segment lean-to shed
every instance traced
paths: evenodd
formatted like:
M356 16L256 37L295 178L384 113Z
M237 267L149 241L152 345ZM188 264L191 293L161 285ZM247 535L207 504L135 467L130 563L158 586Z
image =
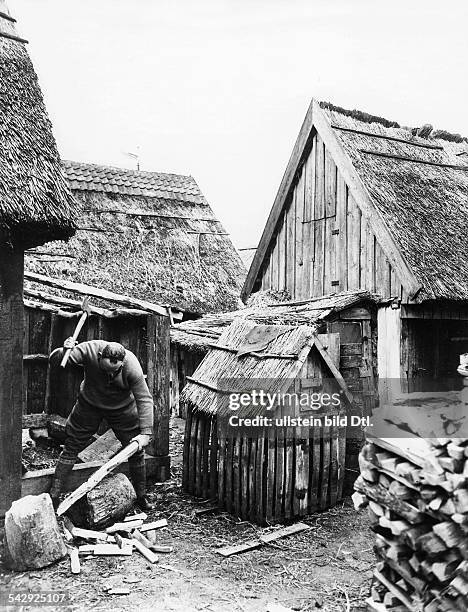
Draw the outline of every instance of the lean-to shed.
M0 500L0 517L21 494L21 441L22 411L23 273L24 251L52 240L65 240L74 234L75 227L72 219L73 199L62 171L58 154L36 75L26 49L27 41L18 34L15 20L10 14L5 2L0 0L0 486L2 493Z
M202 497L215 499L219 506L241 518L263 524L305 515L332 506L341 498L344 478L346 428L331 419L347 414L352 396L323 343L325 337L316 334L311 326L259 325L246 319L237 318L221 335L217 344L213 345L183 390L181 401L185 403L187 412L184 455L183 486L186 492ZM270 394L268 403L256 401L254 393L260 391ZM244 405L239 404L240 394L247 394L252 399ZM302 402L302 398L315 397L318 403ZM304 426L297 426L299 416ZM328 425L325 416L331 420Z
M313 100L306 115L243 288L243 299L259 289L288 290L295 300L315 298L335 292L366 290L390 301L380 306L378 317L378 368L380 377L397 381L398 390L411 391L445 390L461 384L453 378L459 354L468 351L468 145L468 139L426 126L418 128L401 127L398 123L358 111L352 111Z
M27 254L27 267L29 271L96 286L171 307L191 317L205 313L229 310L238 307L241 287L245 279L246 270L228 234L191 176L134 170L64 160L63 164L69 185L77 201L78 230L69 244L55 243Z

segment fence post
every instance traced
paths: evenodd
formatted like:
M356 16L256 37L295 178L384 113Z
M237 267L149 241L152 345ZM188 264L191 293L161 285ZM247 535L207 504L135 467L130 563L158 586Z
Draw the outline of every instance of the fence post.
M147 452L156 456L167 456L169 452L169 428L170 406L170 326L168 317L155 314L148 316L147 330L148 336L148 361L147 376L148 386L153 396L154 404L154 438Z

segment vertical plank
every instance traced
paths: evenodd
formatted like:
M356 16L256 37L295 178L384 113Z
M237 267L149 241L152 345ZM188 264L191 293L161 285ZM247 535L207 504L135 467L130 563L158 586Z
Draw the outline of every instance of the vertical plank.
M317 220L325 218L325 153L324 144L320 136L317 135L316 155L315 164L315 187L314 210L314 219Z
M233 506L233 449L235 441L231 434L228 434L226 438L226 442L225 446L226 450L225 455L225 507L228 512L232 512Z
M295 474L294 481L293 504L293 516L305 516L307 509L308 472L308 458L306 462L306 451L308 454L308 445L305 444L305 440L300 437L295 437L294 441L295 457L294 466Z
M237 516L241 516L241 506L240 502L241 492L241 471L240 467L241 451L242 437L237 433L233 443L232 470L233 475L232 477L233 499L233 513Z
M285 442L283 432L279 430L276 446L275 477L276 481L275 486L275 520L282 520L284 513L284 477L285 455Z
M249 500L248 517L250 521L254 522L257 517L257 499L256 494L257 454L257 439L255 436L251 441L250 455L249 466L249 488Z
M294 191L291 202L287 210L287 233L286 256L286 287L290 294L292 300L295 298L295 274L296 266L295 259L296 255L295 251L296 245L295 233L296 229L295 217L296 203L296 195Z
M330 465L330 452L331 430L330 426L323 426L323 435L321 447L321 475L320 498L320 507L322 510L328 507L329 503L328 498Z
M245 434L242 439L241 456L240 470L241 484L240 515L243 520L249 520L249 479L250 473L249 466L251 441Z
M281 223L281 227L278 236L278 290L282 290L286 289L286 217L283 213Z
M339 435L340 427L333 427L331 432L330 447L330 463L329 486L329 501L331 508L337 503L338 497L338 478L339 442Z
M205 432L206 420L205 414L197 413L198 426L197 430L196 439L195 466L195 487L194 492L195 496L200 497L202 496L202 480L203 458L203 441Z
M348 270L348 290L358 289L360 285L360 265L359 261L360 257L360 248L361 240L360 236L361 224L361 212L352 195L348 191L348 197L347 248Z
M294 469L294 445L295 441L291 428L286 428L285 433L286 437L285 442L285 484L284 507L284 518L291 518L293 510L294 479L295 474Z
M369 275L367 267L367 254L369 235L369 230L368 223L365 217L361 214L360 241L359 266L359 279L360 277L359 287L362 289L369 289Z
M153 441L148 452L157 456L164 456L169 454L169 423L170 409L169 384L170 352L169 317L154 315L148 315L147 323L148 335L148 369L147 376L148 386L153 396L154 406L154 416Z
M336 220L335 227L338 231L337 238L337 259L335 280L341 281L338 287L339 292L348 290L348 271L347 248L347 189L345 181L338 174L337 181L337 197Z
M337 497L337 501L341 500L343 496L343 489L345 474L346 450L346 432L345 428L338 428L338 480Z
M304 298L308 298L312 296L313 292L313 268L315 249L314 240L315 242L314 215L315 180L316 135L312 142L312 147L305 166L304 204L303 253L304 268L303 273L303 292Z
M3 517L13 501L21 497L21 458L22 446L21 442L23 399L23 387L22 383L24 318L23 309L23 274L24 256L23 252L13 252L6 249L0 249L0 482L1 486L0 507L0 517Z
M337 171L336 166L329 152L325 148L325 217L334 217L336 214L336 193Z
M222 429L217 427L216 430L219 436L218 439L218 464L217 471L218 479L217 483L218 489L218 503L222 508L226 508L226 483L225 479L226 467L226 433Z
M319 507L319 480L321 468L321 452L320 448L321 444L321 427L313 427L311 431L309 461L309 488L308 511L309 513L313 513L317 511Z
M271 523L273 521L275 512L275 476L276 454L275 430L269 427L268 432L268 437L267 441L268 445L267 462L266 491L266 506L265 510L266 520Z
M265 447L265 440L266 432L259 429L259 436L257 440L256 472L256 520L262 525L265 521L264 480Z
M295 231L295 293L296 300L305 297L306 293L304 290L304 230L304 217L305 197L304 188L306 167L304 165L296 188L296 199L295 222L296 226Z
M313 272L313 286L312 297L322 296L324 293L324 281L325 239L325 219L324 218L315 221L315 252Z
M209 496L213 501L217 499L218 487L218 436L216 416L213 416L211 422L210 451L210 473L209 492Z
M51 391L53 383L51 379L55 374L52 371L49 361L47 364L46 379L46 383L44 401L44 411L47 413L51 413ZM53 350L55 340L55 336L57 327L57 314L54 312L50 312L50 321L49 334L47 348L47 354L50 355Z
M201 494L204 499L208 499L209 495L210 473L210 445L211 423L211 417L205 415L205 424L202 441L202 489Z
M190 471L190 465L192 460L191 453L193 448L192 441L192 421L193 413L192 409L188 409L185 427L184 439L183 460L182 483L183 490L190 493L193 490L190 484L190 475L193 474L193 469Z

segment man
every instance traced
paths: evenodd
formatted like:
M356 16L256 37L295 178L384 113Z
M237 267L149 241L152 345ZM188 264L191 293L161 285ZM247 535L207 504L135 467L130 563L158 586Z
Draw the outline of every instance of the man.
M94 340L77 344L71 337L64 342L63 348L58 348L50 354L51 366L60 363L65 349L72 349L67 363L84 367L84 376L76 403L69 416L66 425L66 440L57 464L50 492L51 497L55 506L77 459L77 455L87 446L91 438L97 431L104 417L124 447L133 440L137 440L140 448L129 460L130 476L136 492L138 506L144 511L153 510L146 497L146 474L143 448L148 445L153 429L153 401L144 377L141 366L136 356L118 343Z

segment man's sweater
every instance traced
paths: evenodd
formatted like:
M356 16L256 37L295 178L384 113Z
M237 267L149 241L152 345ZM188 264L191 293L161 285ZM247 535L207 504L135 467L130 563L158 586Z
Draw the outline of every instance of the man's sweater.
M94 340L81 343L72 349L69 360L73 364L83 366L84 370L84 378L80 387L80 395L90 405L106 410L112 410L125 407L135 400L139 417L140 433L152 435L153 431L153 400L144 377L141 366L137 358L131 351L127 350L122 368L115 378L100 368L98 353L103 350L108 342L101 340Z

